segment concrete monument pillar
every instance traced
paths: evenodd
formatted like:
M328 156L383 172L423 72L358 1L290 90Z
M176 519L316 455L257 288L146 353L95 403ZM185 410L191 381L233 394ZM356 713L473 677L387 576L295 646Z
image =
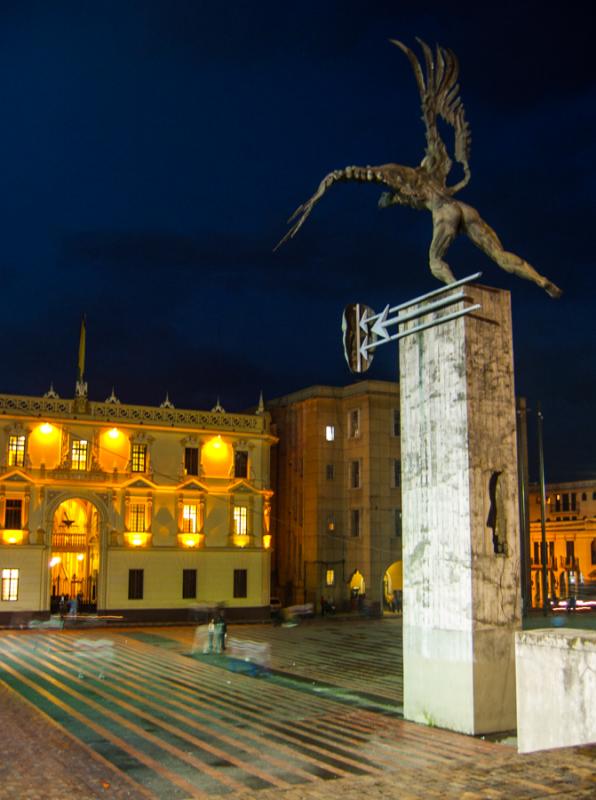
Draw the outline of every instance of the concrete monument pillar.
M519 629L521 616L516 428L510 300L509 292L472 284L465 289L466 299L482 306L477 312L406 337L400 343L400 358L404 603L404 715L408 719L474 735L516 728L514 632ZM465 305L463 301L402 326L401 330L453 312Z

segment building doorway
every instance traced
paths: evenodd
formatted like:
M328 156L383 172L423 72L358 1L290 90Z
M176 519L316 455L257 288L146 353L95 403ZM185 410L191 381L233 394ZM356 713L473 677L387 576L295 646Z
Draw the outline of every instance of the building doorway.
M99 511L88 499L72 498L63 501L57 508L53 516L52 527L52 555L50 561L50 608L52 613L59 612L62 598L67 602L77 601L77 611L93 612L97 611L97 584L100 563L99 534Z
M383 613L391 614L398 613L402 613L403 609L402 601L403 591L403 578L402 561L399 560L392 563L386 570L383 577Z

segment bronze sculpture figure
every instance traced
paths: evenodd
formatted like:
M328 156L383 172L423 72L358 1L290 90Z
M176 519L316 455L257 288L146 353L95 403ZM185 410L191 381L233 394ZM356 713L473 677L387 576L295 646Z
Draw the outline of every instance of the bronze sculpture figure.
M275 250L298 232L316 204L333 184L339 181L377 182L389 190L380 197L378 205L383 209L395 204L430 210L433 220L433 235L429 251L429 265L434 276L446 283L452 283L455 279L443 256L458 233L463 233L501 268L520 277L533 281L553 298L561 296L561 290L524 260L515 254L505 251L496 233L480 216L476 209L454 198L455 194L470 182L469 158L471 138L458 87L459 66L455 53L437 45L435 59L429 45L418 39L424 55L426 77L416 55L399 40L390 40L407 55L413 69L421 98L422 116L426 129L426 149L424 158L418 167L413 168L391 163L378 166L353 166L331 172L321 182L313 196L298 208L288 221L298 219L278 244ZM439 116L455 130L455 158L463 170L463 178L452 186L447 186L447 178L453 163L440 136L437 124Z

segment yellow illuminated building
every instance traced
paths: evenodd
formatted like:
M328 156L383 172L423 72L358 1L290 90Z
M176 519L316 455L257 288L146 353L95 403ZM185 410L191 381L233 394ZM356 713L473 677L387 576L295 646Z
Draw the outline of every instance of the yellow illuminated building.
M197 606L225 604L230 619L269 619L271 531L270 448L276 440L270 430L270 416L260 407L255 414L228 414L218 405L211 411L178 410L168 401L159 407L125 405L112 396L105 402L89 402L80 367L75 399L60 399L52 389L45 397L0 396L0 625L32 617L40 618L58 610L61 597L78 598L79 611L122 616L128 620L185 620Z
M546 560L548 593L551 598L563 599L571 595L581 596L596 585L596 480L550 484L546 485ZM542 607L542 570L541 545L542 536L540 492L537 485L531 485L529 493L530 542L530 557L532 584L532 604L536 607Z
M399 386L395 382L363 381L342 388L313 386L267 403L280 442L273 450L272 466L274 537L276 542L272 583L274 592L284 604L311 602L320 610L322 597L343 609L356 608L364 604L374 612L389 608L395 592L402 590L401 531L401 484Z

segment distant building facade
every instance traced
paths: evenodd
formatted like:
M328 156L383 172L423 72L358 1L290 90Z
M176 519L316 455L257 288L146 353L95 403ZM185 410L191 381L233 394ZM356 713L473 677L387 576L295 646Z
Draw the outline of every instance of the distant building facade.
M61 598L78 599L79 610L124 616L128 620L184 620L197 605L225 604L231 619L269 619L271 528L270 449L275 440L270 431L270 416L261 409L255 414L227 414L219 405L211 411L176 410L168 400L160 407L122 405L113 395L105 402L88 402L85 385L77 383L77 398L61 399L51 390L44 398L0 395L0 624L10 624L13 619L42 618L58 610Z
M365 605L376 611L389 604L402 585L401 564L401 484L399 386L395 382L364 381L341 388L314 386L266 403L280 443L272 450L272 484L274 489L272 523L275 544L272 585L283 604L311 602L320 610L322 598L342 608Z
M596 480L588 481L553 483L546 486L546 528L548 590L549 596L561 599L579 593L590 584L596 584ZM538 485L531 485L529 495L530 539L530 558L532 578L532 600L534 606L539 607L543 605L541 542L542 536L540 491Z

